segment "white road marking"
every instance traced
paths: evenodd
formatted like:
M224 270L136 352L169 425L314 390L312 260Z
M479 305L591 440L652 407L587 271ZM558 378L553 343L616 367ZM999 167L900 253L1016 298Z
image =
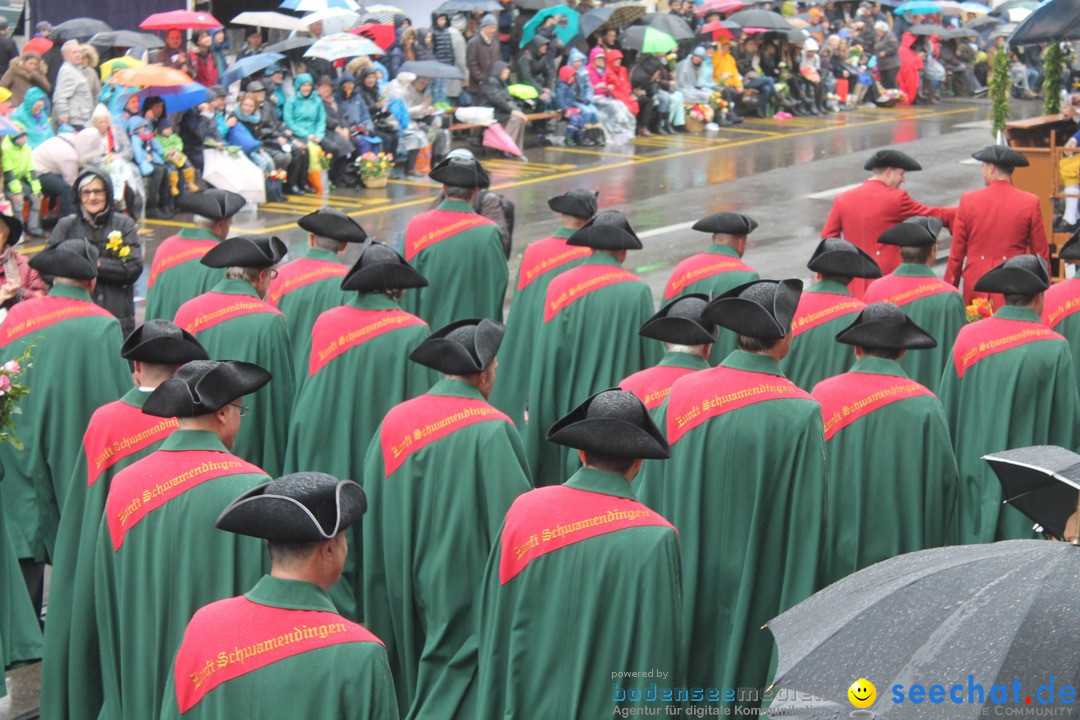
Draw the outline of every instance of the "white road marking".
M842 193L860 186L862 182L830 189L807 195L806 197L810 199L822 199L820 200L830 199Z

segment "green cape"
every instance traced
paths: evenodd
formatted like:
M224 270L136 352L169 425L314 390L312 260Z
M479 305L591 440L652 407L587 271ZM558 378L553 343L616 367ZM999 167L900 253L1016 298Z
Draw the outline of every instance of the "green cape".
M678 707L678 703L616 703L617 695L636 688L644 692L652 684L669 687L686 686L678 535L668 526L646 526L600 534L537 557L503 585L500 580L501 542L496 538L485 572L480 617L478 718L611 718L615 707ZM581 468L564 485L599 495L635 499L624 477L590 468ZM632 672L653 671L655 676L612 680L615 671ZM553 512L551 524L559 522Z
M545 441L546 434L551 425L596 392L612 387L628 375L656 364L664 353L661 342L640 337L639 328L652 316L654 309L651 290L645 282L619 282L590 292L563 309L549 321L539 326L533 347L534 360L529 382L528 423L522 431L535 486L560 484L580 466L577 452ZM621 267L615 257L597 251L582 264Z
M4 514L0 506L0 581L0 635L0 664L6 668L16 666L41 658L43 653L43 644L40 626L25 583L6 525ZM0 674L0 697L6 696L6 685L1 671ZM0 464L0 483L4 477L4 468Z
M215 687L187 712L180 715L176 697L173 670L169 675L160 715L161 720L223 720L227 718L330 718L337 720L388 720L398 718L398 713L393 683L383 646L375 642L350 642L331 645L293 655L239 676ZM266 575L244 597L260 605L298 611L336 612L333 604L322 588L307 582L281 579ZM298 682L299 677L312 680Z
M402 301L402 308L426 320L432 329L438 329L456 320L483 317L501 321L509 273L499 228L493 224L486 224L456 234L424 249L408 262L429 281L429 287L407 290ZM435 210L475 213L466 201L444 200Z
M200 263L201 257L197 257L163 271L147 291L145 310L145 320L160 319L172 320L181 305L191 299L208 291L224 278L224 270L219 268L210 268ZM175 237L186 240L209 240L220 242L219 238L204 228L182 228Z
M272 477L281 476L286 446L289 420L294 396L295 369L289 336L284 317L272 312L257 312L229 319L195 333L212 359L245 361L256 364L270 372L274 379L253 394L239 400L251 410L244 419L232 450L237 455L259 466ZM251 283L236 279L223 279L209 292L259 297Z
M355 294L340 289L342 277L332 277L316 281L291 291L280 298L275 306L284 314L295 358L299 361L299 354L309 336L318 316L325 311L344 304ZM341 264L341 259L335 252L321 248L309 247L302 259Z
M1080 401L1077 394L1077 381L1068 344L1057 339L1023 343L983 358L958 377L951 354L942 378L939 393L952 435L959 474L957 539L963 544L1035 537L1032 521L1016 509L1002 504L1001 486L990 466L981 458L988 453L1034 445L1057 445L1072 449L1080 448ZM1038 315L1031 309L1004 305L993 317L1042 324Z
M32 362L19 379L30 388L30 393L20 401L21 414L14 416L15 434L25 445L25 450L19 452L10 444L0 443L0 464L6 468L6 480L0 485L9 530L17 557L43 561L53 553L61 507L65 501L81 445L80 440L95 409L121 397L132 385L131 372L119 353L123 340L119 323L113 316L93 315L64 320L17 339L0 350L0 364L20 357L27 346L32 345ZM90 295L80 287L56 285L48 296L92 302Z
M370 444L363 479L369 507L362 523L363 551L363 614L367 627L385 642L394 675L402 717L426 720L474 717L477 634L476 606L482 586L484 566L502 520L515 498L531 488L520 437L509 421L481 421L457 429L410 454L388 479L386 475L381 441L382 425ZM444 379L432 387L428 395L483 400L478 390L459 380Z
M238 594L254 585L269 567L264 541L217 530L213 525L224 509L239 496L270 479L262 474L233 474L201 482L151 512L127 532L119 551L115 551L107 517L103 517L98 533L95 569L95 607L100 637L102 682L104 703L100 718L153 718L160 711L174 654L191 615L205 604ZM228 453L217 437L210 432L180 429L163 442L159 450L123 471L136 474L141 465L172 451L202 450ZM111 492L117 489L116 477Z
M850 346L836 342L835 336L851 323L858 311L853 310L809 329L794 337L790 351L780 364L785 376L801 388L809 392L820 381L847 371L854 361L853 350ZM852 296L847 287L832 281L826 280L814 284L805 292Z
M635 483L639 498L679 528L682 550L685 637L688 641L688 685L697 687L764 688L769 684L774 641L762 625L814 592L826 525L826 455L820 406L811 398L766 399L707 419L676 440L667 461L648 460ZM773 358L738 350L729 355L719 367L702 371L677 381L661 410L661 429L665 428L668 409L674 399L684 397L679 386L713 376L718 394L724 392L731 370L759 374L765 383L784 376ZM757 707L762 697L751 694L735 705Z
M941 402L934 395L919 395L890 403L861 417L836 432L825 442L829 460L829 523L820 586L827 585L865 567L900 554L955 543L957 469L948 428ZM849 374L838 376L858 387L859 373L907 378L899 362L870 356L855 362ZM844 401L856 402L863 396L855 393Z

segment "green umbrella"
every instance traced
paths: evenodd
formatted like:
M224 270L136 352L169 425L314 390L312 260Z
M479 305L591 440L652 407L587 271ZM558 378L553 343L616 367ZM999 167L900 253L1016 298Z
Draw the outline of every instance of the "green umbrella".
M677 48L677 43L671 35L651 27L641 26L632 26L625 31L620 38L621 46L625 49L632 49L644 54L667 53Z
M524 47L535 35L537 30L548 17L559 16L565 17L565 23L559 22L555 27L555 34L565 46L578 34L580 14L565 4L561 4L541 10L523 26L520 47Z

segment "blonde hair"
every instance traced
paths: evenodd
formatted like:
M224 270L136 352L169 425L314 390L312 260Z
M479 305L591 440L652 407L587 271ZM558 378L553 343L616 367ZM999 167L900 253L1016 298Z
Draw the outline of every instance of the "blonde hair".
M82 44L81 49L84 56L84 60L88 61L89 66L96 68L99 64L100 58L96 48L90 44Z
M366 56L361 56L354 59L347 64L345 68L346 72L359 79L360 70L373 65L372 60Z

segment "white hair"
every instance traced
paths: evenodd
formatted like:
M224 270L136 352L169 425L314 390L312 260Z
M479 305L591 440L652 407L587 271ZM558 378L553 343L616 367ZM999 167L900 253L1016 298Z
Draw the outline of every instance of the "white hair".
M874 23L873 27L875 31L889 32L890 28L888 24L884 21L879 20Z
M69 54L74 50L78 50L81 54L82 50L82 45L77 39L72 39L65 42L61 47L61 54L66 57Z

